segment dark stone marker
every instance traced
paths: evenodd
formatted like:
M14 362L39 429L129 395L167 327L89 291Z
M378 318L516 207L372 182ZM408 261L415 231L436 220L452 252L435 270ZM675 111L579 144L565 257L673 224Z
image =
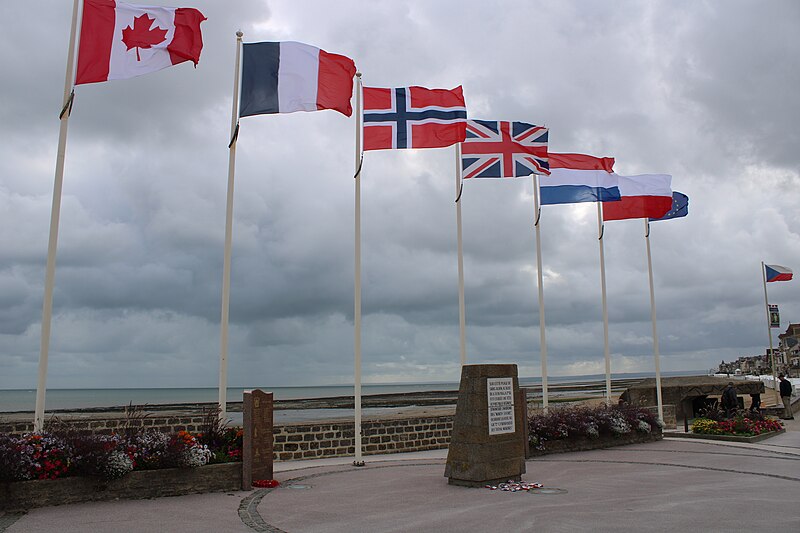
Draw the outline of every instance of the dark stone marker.
M257 389L250 391L245 391L243 397L243 441L242 490L251 490L253 480L273 480L273 393L266 393Z
M526 472L524 423L518 385L517 366L513 364L495 364L491 365L463 365L456 411L454 419L445 472L450 484L476 486L521 479L521 475Z

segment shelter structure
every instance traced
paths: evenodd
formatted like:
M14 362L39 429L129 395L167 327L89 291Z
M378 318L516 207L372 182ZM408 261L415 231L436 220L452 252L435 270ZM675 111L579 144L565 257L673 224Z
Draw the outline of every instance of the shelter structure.
M688 376L684 377L669 377L661 379L662 399L664 405L674 405L677 420L696 417L700 411L718 399L726 385L731 381L730 379L707 376ZM657 405L655 378L647 378L625 390L619 399L632 405L649 406ZM743 408L743 398L751 394L762 394L766 391L763 381L749 380L733 380L740 403Z

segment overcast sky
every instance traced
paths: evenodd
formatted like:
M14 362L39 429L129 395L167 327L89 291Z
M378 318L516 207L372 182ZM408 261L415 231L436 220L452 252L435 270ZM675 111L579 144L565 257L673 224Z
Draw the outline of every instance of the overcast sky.
M236 30L243 30L245 42L295 40L354 58L367 86L463 87L470 118L525 121L550 127L550 150L615 157L618 174L669 173L675 188L691 197L689 217L651 224L651 240L663 370L704 370L740 356L763 353L768 342L760 261L800 269L800 2L784 1L358 1L196 0L178 5L199 8L208 19L202 26L205 45L197 70L188 63L134 79L78 86L69 126L55 284L48 387L216 386L219 366L220 314L228 151ZM237 154L230 309L230 386L310 385L353 382L354 120L333 111L242 118ZM454 148L368 153L362 172L363 382L458 380L459 364ZM39 355L44 275L59 123L72 1L48 0L39 2L1 2L0 21L0 388L35 388ZM462 196L468 361L518 363L522 377L541 375L531 180L466 181ZM550 375L602 374L604 366L597 222L595 204L543 207L542 250ZM606 223L604 239L613 373L654 370L645 243L642 220ZM770 303L781 305L782 328L800 320L800 281L769 284Z

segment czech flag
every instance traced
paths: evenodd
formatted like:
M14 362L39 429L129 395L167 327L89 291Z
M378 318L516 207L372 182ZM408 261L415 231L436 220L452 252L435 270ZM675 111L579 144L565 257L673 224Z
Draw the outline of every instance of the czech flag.
M765 265L765 274L767 282L783 281L787 281L792 280L793 274L792 270L786 267L778 265Z

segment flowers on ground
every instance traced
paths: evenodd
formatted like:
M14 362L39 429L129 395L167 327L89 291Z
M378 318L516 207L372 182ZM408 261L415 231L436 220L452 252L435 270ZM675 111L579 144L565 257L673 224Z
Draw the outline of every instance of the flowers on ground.
M179 467L195 467L217 462L241 461L242 434L240 428L225 428L222 448L203 442L201 438L185 431L172 435L144 429L126 434L101 435L81 434L62 427L53 433L14 435L0 434L0 481L18 481L36 479L53 479L73 475L80 475L114 479L122 477L133 470Z
M692 425L692 432L698 434L720 435L753 436L775 431L780 431L783 427L782 423L777 420L763 417L756 413L744 412L739 412L735 417L729 420L715 420L711 418L704 417L695 419Z
M200 444L196 438L186 431L180 431L174 438L174 445L181 449L180 456L180 460L182 466L193 467L203 466L209 462L213 454L205 444Z
M120 450L115 450L108 454L102 471L106 479L114 479L122 477L134 469L134 464L128 454Z
M54 436L29 434L21 436L0 435L0 479L15 480L46 479L54 479L60 477L69 470L71 461L71 451L67 442Z
M529 419L529 438L531 445L540 450L544 450L548 441L561 440L573 437L584 437L596 440L602 436L619 437L633 432L648 433L663 427L653 413L647 409L629 406L603 406L593 408L584 406L552 408L547 414L534 414Z
M226 427L214 432L198 433L195 438L202 444L207 445L211 453L210 462L215 463L234 462L242 460L243 432L242 428L232 427Z

